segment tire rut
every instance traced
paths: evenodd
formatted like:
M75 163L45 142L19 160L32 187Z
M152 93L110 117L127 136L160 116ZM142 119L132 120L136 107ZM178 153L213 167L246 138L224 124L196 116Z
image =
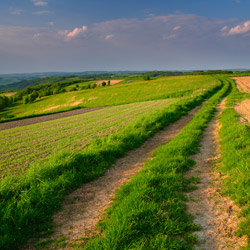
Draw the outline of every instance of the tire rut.
M199 182L197 185L197 189L187 194L188 199L187 206L188 213L194 216L194 222L201 226L201 230L194 233L198 236L200 243L194 247L197 249L210 250L229 249L238 249L243 246L245 246L247 242L245 237L239 238L235 236L238 224L240 220L237 215L240 209L227 197L222 196L220 193L220 188L222 184L223 175L215 170L216 164L219 164L217 160L220 156L218 143L219 139L218 133L220 126L218 121L220 112L225 108L224 104L226 100L224 99L219 108L219 112L214 119L210 121L202 137L200 151L198 154L192 156L196 163L195 167L185 175L189 178L194 176L199 178Z

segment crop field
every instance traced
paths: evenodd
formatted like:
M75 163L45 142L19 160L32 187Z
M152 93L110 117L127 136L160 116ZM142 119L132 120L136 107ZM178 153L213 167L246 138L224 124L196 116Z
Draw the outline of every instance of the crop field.
M2 146L0 150L1 158L0 169L1 177L12 174L25 171L31 162L37 161L40 159L56 153L65 148L74 151L81 151L95 138L110 134L116 132L126 125L146 114L149 115L179 101L180 97L171 99L143 102L118 106L110 107L104 110L100 110L84 114L63 118L56 120L0 131L0 142Z
M183 76L179 77L165 77L154 80L146 81L139 81L131 83L118 83L112 86L100 87L94 89L69 92L42 98L33 103L24 105L21 103L17 103L1 112L0 113L1 120L11 119L47 113L59 112L60 111L69 110L76 107L97 107L118 105L151 100L163 99L177 97L187 96L193 93L198 94L210 89L220 84L220 83L217 79L210 76Z

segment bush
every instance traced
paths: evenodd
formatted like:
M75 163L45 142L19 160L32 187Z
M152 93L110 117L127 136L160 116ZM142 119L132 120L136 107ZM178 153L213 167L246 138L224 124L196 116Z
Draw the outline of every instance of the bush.
M98 84L94 83L92 84L91 85L92 90L93 89L97 87L97 85Z
M29 101L28 96L23 96L23 104L27 104Z
M0 96L0 110L8 106L10 103L11 102L9 98L5 96Z
M150 80L150 77L148 76L143 76L143 80L146 80L144 81L149 80Z
M106 82L102 82L102 85L103 87L106 86Z

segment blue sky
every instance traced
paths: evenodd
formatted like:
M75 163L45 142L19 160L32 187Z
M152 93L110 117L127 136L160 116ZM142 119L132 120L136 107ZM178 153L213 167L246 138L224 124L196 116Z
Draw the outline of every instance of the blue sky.
M146 0L129 0L125 1L113 0L8 0L0 2L0 73L44 72L53 71L117 70L182 70L203 69L246 68L250 67L250 0L157 0L152 1Z

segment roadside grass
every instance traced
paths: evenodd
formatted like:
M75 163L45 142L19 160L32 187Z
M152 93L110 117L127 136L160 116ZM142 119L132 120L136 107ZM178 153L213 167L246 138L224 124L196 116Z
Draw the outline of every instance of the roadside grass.
M221 139L220 143L221 147L221 159L222 163L219 169L224 175L226 177L223 181L223 193L230 197L242 208L241 217L245 218L239 226L238 234L241 236L247 235L248 241L248 247L245 249L250 249L250 127L248 123L240 123L239 120L240 115L234 110L234 105L247 98L250 98L249 94L239 92L232 80L228 80L232 83L232 91L227 99L227 106L230 106L223 110L220 120L222 127L219 133Z
M0 207L0 249L13 249L21 246L31 237L36 236L37 231L48 230L51 222L51 217L56 210L60 207L60 203L64 196L77 188L81 184L92 180L104 174L105 170L113 164L117 158L122 157L127 151L138 147L160 129L177 120L191 109L200 104L220 88L218 86L212 90L206 91L201 95L188 98L152 114L141 118L127 125L120 131L111 135L95 140L82 152L74 152L66 150L48 158L43 164L31 164L30 168L24 173L18 176L10 176L3 179L0 183L0 196L1 200Z
M192 94L203 93L203 92L211 89L220 84L219 80L211 76L180 76L176 77L166 77L148 81L136 81L138 82L120 84L92 89L77 91L63 93L42 98L30 104L23 104L20 102L5 109L0 114L0 120L3 121L19 119L21 118L53 113L78 108L111 106L160 99L173 98L191 95Z
M153 154L153 159L147 162L143 169L126 184L121 187L117 192L113 203L106 213L102 221L99 223L100 231L94 238L94 240L87 240L84 249L98 250L105 249L113 250L118 249L192 249L193 244L198 241L197 236L191 233L200 228L192 222L191 216L186 213L185 196L184 192L191 191L193 187L190 182L197 182L197 180L184 178L184 173L190 169L195 163L189 156L198 152L199 143L201 136L209 121L213 116L217 105L228 90L229 84L225 83L224 87L209 100L197 113L188 125L174 138L168 143L158 148ZM75 249L81 249L77 245Z
M11 129L0 131L0 142L1 146L0 151L1 158L0 165L0 179L13 174L18 174L27 170L31 162L38 162L42 159L46 159L49 155L55 154L64 149L71 150L77 153L85 149L95 138L114 133L120 130L126 125L145 115L145 114L149 115L162 109L183 99L177 98L173 99L160 100L136 103L111 107L104 110L99 110L87 113L59 119Z

